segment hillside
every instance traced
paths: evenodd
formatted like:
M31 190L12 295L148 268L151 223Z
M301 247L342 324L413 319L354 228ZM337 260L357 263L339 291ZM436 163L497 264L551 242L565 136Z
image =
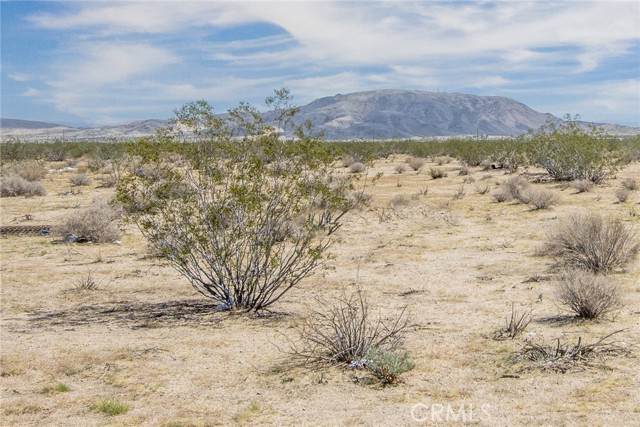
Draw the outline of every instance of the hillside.
M300 108L300 112L296 119L300 123L309 120L314 124L316 131L322 131L326 138L336 140L361 139L380 139L470 135L504 136L520 134L539 127L549 121L562 121L551 114L538 112L518 101L505 97L483 96L455 93L442 93L408 90L379 90L337 95L318 99ZM154 134L158 129L168 126L168 120L143 120L124 125L82 129L42 123L2 119L2 137L14 137L37 140L48 140L57 138L80 139L135 138ZM619 135L640 134L640 129L612 124L595 123L609 133Z

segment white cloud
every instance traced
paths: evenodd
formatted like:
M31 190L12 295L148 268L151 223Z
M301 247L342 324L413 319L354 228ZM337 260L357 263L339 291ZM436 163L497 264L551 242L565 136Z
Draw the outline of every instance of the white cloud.
M222 1L166 2L139 1L68 3L63 12L33 15L29 20L35 27L71 34L67 45L61 46L59 58L47 83L52 89L51 99L58 109L88 116L100 108L98 99L119 104L118 94L125 99L138 97L140 104L156 98L168 103L200 98L238 101L244 97L269 94L273 87L288 86L304 103L325 95L381 88L405 88L433 90L525 91L527 85L546 84L573 73L583 75L602 70L609 60L633 53L640 38L640 19L636 2L431 2L226 2ZM238 31L237 24L267 23L283 30L280 34L251 33L244 27L242 37L220 36L227 30ZM597 99L583 86L582 97L604 108L629 108L637 93L628 96L626 101L617 103L603 95ZM182 67L182 72L172 75L164 73L171 66Z
M27 81L32 80L32 77L25 73L11 73L7 76L12 80L18 82L23 82Z
M35 97L41 95L41 91L34 88L28 88L27 90L22 93L21 92L21 96L28 97Z

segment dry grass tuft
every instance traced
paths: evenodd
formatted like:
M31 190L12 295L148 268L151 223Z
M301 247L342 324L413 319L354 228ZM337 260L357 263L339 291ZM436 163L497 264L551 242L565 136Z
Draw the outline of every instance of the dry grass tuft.
M530 323L532 320L532 310L520 313L516 310L514 305L512 302L510 317L505 320L505 326L499 330L494 335L494 339L498 340L513 339L522 333Z

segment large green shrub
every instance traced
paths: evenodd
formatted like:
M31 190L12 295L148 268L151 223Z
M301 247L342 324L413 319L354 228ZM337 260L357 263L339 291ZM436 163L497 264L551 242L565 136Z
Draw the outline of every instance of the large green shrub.
M599 183L614 174L622 164L627 161L620 149L620 143L615 138L605 135L602 129L592 126L585 129L574 119L567 117L566 121L560 123L550 122L541 127L537 133L532 134L531 146L534 162L546 170L554 179L563 181L586 180Z
M284 137L281 130L292 128L292 118L298 109L289 107L289 91L280 90L267 102L272 108L269 121L253 107L243 103L223 116L216 115L206 101L188 103L176 112L175 128L183 131L172 136L168 132L162 135L163 139L171 138L182 143L185 167L177 167L149 157L146 161L153 163L154 174L137 173L124 177L118 187L118 197L130 216L153 246L159 248L170 264L186 277L197 291L217 302L223 309L259 310L269 307L316 268L321 262L331 240L331 233L339 227L341 217L353 206L348 196L351 181L334 179L332 168L335 156L326 143L311 136L309 126L295 128L295 137Z

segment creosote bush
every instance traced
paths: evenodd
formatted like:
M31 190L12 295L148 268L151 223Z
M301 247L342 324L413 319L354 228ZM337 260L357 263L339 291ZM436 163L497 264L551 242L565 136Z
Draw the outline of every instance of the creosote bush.
M95 199L90 207L81 210L77 210L65 218L63 222L56 232L66 238L72 235L79 239L96 243L110 243L121 238L121 232L116 221L121 217L121 213L118 208L104 200Z
M566 269L560 273L557 294L560 303L581 318L592 320L599 319L621 308L622 304L617 285L612 280L610 276L595 275L595 274L587 271L576 269Z
M328 144L312 135L310 124L295 127L292 120L299 109L290 106L290 93L284 88L266 100L273 117L269 122L256 108L243 103L223 117L215 114L206 101L189 102L176 112L176 124L188 133L166 133L165 138L188 139L191 143L182 145L185 168L163 167L159 159L142 159L143 167L153 166L154 174L130 174L121 179L117 193L129 220L136 224L151 244L160 249L168 263L184 276L198 292L214 301L221 310L256 311L268 308L321 265L334 233L341 226L341 218L360 201L350 197L353 189L352 178L338 179L333 175L337 156ZM279 135L278 129L292 131L294 136Z
M46 190L42 184L38 182L31 182L17 175L13 175L2 179L2 183L0 185L0 195L3 197L9 197L24 196L28 197L37 196L43 196L47 194Z
M612 219L605 219L600 215L592 213L582 214L576 213L562 219L556 228L548 237L544 249L551 255L559 258L559 264L581 268L596 273L609 273L635 259L640 251L640 243L636 231L630 226L618 220Z
M593 127L585 129L578 123L577 118L567 116L561 124L550 122L541 127L537 132L531 135L532 156L534 162L546 170L556 180L563 181L588 180L598 184L614 174L622 164L628 161L620 152L619 142L615 138L606 136L601 128Z

